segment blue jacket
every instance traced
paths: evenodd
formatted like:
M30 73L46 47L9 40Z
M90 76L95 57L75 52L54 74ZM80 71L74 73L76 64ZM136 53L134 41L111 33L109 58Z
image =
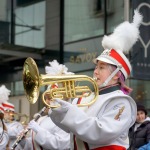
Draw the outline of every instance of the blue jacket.
M149 143L139 148L138 150L150 150L150 141Z

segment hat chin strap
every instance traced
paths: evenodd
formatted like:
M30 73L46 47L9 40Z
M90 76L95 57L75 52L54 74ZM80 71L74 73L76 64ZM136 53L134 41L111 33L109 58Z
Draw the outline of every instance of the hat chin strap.
M120 69L121 71L122 65L120 64L118 64L117 67L106 80L106 81L99 86L99 88L105 87L116 74Z

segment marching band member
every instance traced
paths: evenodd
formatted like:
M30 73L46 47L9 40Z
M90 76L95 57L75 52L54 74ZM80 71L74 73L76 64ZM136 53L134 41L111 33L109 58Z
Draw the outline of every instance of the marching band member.
M3 118L4 120L4 108L2 104L2 103L6 102L9 98L7 97L10 95L10 91L4 86L6 85L2 85L0 88L0 121L1 119L0 126L0 149L2 150L6 150L8 148L9 138L6 125L5 124Z
M135 12L133 23L125 22L121 24L116 28L112 34L103 38L102 43L104 50L101 55L97 57L94 61L96 65L94 72L94 76L99 87L99 95L97 101L87 109L84 111L76 106L65 101L64 100L56 99L56 102L60 104L61 106L57 108L53 108L52 111L49 111L49 115L54 122L56 124L67 132L73 133L73 137L74 143L71 148L75 150L125 150L129 147L128 132L129 128L133 125L136 119L136 105L134 100L128 95L131 89L125 85L125 81L131 72L131 66L129 61L123 53L124 52L130 49L137 40L139 35L139 31L138 29L142 20L142 17L137 10Z
M9 141L9 136L8 135L6 126L3 121L4 115L4 109L2 105L0 103L0 121L1 119L0 126L0 149L2 150L6 150L7 145Z
M15 106L11 103L7 102L6 102L2 103L2 104L4 108L4 119L7 129L9 137L9 145L10 149L12 144L13 144L17 137L18 133L22 131L23 129L23 125L19 122L14 119Z
M36 123L34 120L30 121L28 125L28 129L31 129L31 137L27 138L23 138L24 142L21 142L23 150L28 150L69 150L70 148L70 134L69 134L54 124L53 122L48 115L49 108L47 108L44 116L40 117L38 121ZM46 66L46 73L50 75L55 75L68 74L67 69L64 65L58 64L59 63L55 60L51 62L50 63L51 66ZM49 104L50 104L51 99L47 93L45 96L46 103ZM58 84L52 84L54 85L49 85L47 90L51 88L57 88L58 86Z

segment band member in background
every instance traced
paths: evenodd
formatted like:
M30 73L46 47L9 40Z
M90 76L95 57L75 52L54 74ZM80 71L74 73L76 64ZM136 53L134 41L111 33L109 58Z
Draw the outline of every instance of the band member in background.
M14 115L15 111L15 107L12 103L6 102L2 103L2 104L4 108L4 119L7 129L9 137L9 147L10 149L12 144L13 144L17 137L18 133L22 131L23 129L23 125L19 122L15 120Z
M48 107L45 112L45 115L39 118L39 119L37 122L33 120L29 122L28 127L28 129L31 129L31 137L25 138L23 140L20 144L24 150L65 150L70 150L70 134L69 134L54 124L48 115L48 111L50 111L50 109ZM49 75L53 75L57 76L58 75L69 74L69 72L67 72L67 68L63 65L59 64L55 59L54 61L50 62L50 66L46 66L46 73ZM50 104L51 100L51 98L49 94L45 94L45 99L47 104ZM56 82L56 84L50 85L48 86L47 90L51 89L52 88L56 88L59 86Z
M94 76L99 87L99 95L97 100L94 104L89 107L84 111L78 107L67 102L56 98L56 102L62 106L57 108L53 108L49 113L50 117L54 122L56 124L67 132L73 132L73 139L74 143L71 148L75 150L90 150L125 150L129 147L128 132L129 128L133 125L136 119L136 104L134 100L128 95L132 90L124 84L131 71L131 66L129 61L123 52L129 50L137 40L139 35L139 31L138 29L142 20L142 17L137 10L135 13L133 23L125 22L121 24L116 28L112 34L108 36L104 36L102 43L104 50L101 55L97 57L94 61L96 65L94 72Z
M2 104L2 103L6 103L4 102L8 101L10 93L10 89L9 91L5 86L6 85L2 85L1 87L0 85L0 149L3 150L7 150L8 148L9 140L8 131L7 133L7 128L4 122L4 108Z
M0 149L2 150L6 150L8 142L9 142L9 136L8 135L6 126L3 121L4 115L4 109L2 105L0 103Z

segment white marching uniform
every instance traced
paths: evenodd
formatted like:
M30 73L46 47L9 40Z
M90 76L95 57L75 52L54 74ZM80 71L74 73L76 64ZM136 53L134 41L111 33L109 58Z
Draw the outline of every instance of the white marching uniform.
M71 132L75 135L74 140L75 140L74 145L72 143L72 149L83 150L88 149L92 150L96 149L97 150L102 148L103 147L114 145L120 146L124 149L128 148L129 144L128 139L128 132L129 128L133 125L136 119L136 105L134 101L131 97L126 95L120 90L115 90L109 91L106 89L106 93L101 91L96 102L87 109L84 111L80 109L73 105L69 107L69 110L61 114L61 119L60 121L57 112L53 111L50 115L50 116L55 123L60 127L66 129ZM85 147L85 143L86 141L86 145Z
M24 148L24 150L69 150L70 148L70 134L67 133L55 125L52 121L48 116L42 116L38 121L39 125L43 128L40 128L37 133L34 133L32 130L32 138L27 138L26 141Z
M8 134L5 130L3 133L3 130L0 126L0 150L6 150L6 145L8 144L9 138Z
M21 123L16 121L11 121L13 122L5 123L6 125L9 137L9 145L10 149L11 147L15 141L17 137L18 133L20 133L23 129L23 127Z

